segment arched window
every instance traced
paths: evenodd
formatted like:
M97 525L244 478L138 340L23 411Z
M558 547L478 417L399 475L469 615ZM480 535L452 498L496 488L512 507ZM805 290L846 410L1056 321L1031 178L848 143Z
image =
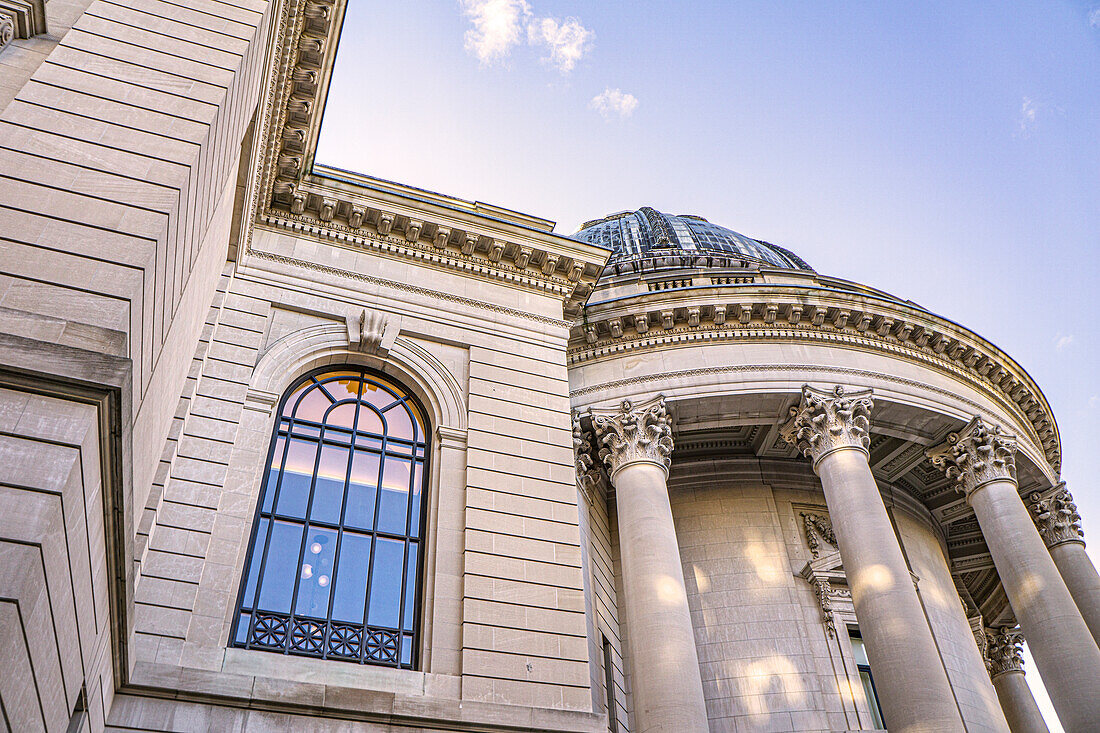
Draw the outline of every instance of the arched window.
M424 504L422 500L427 472L427 427L424 414L409 392L388 379L364 369L343 367L312 374L295 383L281 401L243 577L232 642L237 647L414 669L417 659Z

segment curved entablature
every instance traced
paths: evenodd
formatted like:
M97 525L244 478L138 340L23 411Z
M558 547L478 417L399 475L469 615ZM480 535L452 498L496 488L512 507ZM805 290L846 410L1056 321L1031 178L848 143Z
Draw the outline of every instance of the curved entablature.
M989 396L1006 411L1043 452L1055 476L1060 472L1061 450L1058 429L1048 402L1035 382L1017 363L988 341L958 325L901 301L828 288L761 284L752 283L660 291L589 304L571 334L568 362L572 368L621 354L728 341L812 343L885 353L943 373ZM588 390L590 385L580 385L577 389Z

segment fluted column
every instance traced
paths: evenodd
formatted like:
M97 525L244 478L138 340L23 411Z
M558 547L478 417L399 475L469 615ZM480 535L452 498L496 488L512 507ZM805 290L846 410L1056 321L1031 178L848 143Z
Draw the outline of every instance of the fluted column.
M868 463L869 420L872 403L870 390L847 394L839 386L831 393L804 386L802 401L783 430L784 437L812 459L815 472L819 475L885 720L891 733L965 730L909 570Z
M1015 439L1001 433L999 426L988 427L976 416L964 429L949 436L947 442L927 452L929 456L964 493L974 511L1013 612L1029 642L1030 649L1060 719L1067 731L1095 731L1100 717L1100 652L1018 493L1014 463Z
M626 401L615 411L590 411L603 462L616 492L617 521L632 680L635 728L639 733L680 731L695 733L709 730L697 654L677 539L667 489L667 478L673 442L662 395L636 406Z
M1080 516L1071 495L1062 484L1058 486L1050 496L1044 499L1041 493L1036 492L1029 496L1029 507L1038 530L1095 641L1100 645L1100 576L1085 550Z
M1001 706L1012 733L1050 733L1025 678L1021 649L1023 638L1019 629L1004 628L985 631L983 655Z

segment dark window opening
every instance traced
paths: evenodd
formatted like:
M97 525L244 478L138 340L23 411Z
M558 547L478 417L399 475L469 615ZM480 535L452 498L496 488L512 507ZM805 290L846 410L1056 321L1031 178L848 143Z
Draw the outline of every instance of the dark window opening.
M869 662L861 635L857 629L849 629L851 645L857 668L875 727L879 729L885 729L882 713Z

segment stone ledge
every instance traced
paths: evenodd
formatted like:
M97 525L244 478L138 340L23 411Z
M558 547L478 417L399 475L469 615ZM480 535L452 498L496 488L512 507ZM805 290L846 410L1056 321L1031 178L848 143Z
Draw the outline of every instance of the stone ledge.
M305 714L332 719L352 720L461 731L496 731L521 733L552 732L600 733L606 730L606 717L601 714L464 700L436 695L419 695L375 689L298 681L222 671L217 672L167 665L139 662L134 665L127 684L118 690L119 694L267 711L289 716Z

